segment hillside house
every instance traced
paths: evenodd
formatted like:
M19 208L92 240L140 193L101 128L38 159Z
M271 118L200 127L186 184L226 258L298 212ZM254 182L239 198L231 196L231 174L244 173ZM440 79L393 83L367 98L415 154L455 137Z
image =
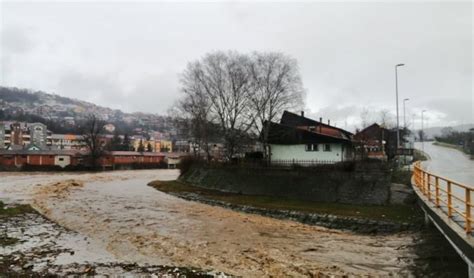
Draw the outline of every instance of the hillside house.
M280 123L267 123L261 137L267 136L267 152L271 163L290 163L301 164L334 163L351 160L353 159L353 151L351 138L353 134L342 129L326 124L322 123L322 119L317 121L304 117L304 114L298 115L284 110Z

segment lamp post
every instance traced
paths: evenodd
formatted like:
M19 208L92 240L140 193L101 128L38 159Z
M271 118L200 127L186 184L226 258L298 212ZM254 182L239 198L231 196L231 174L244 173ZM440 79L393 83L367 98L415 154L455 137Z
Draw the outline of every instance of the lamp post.
M398 94L398 67L404 66L404 64L402 63L400 64L395 65L395 76L396 94L396 108L397 126L397 138L396 142L397 146L397 155L398 153L398 149L400 145L399 122L399 113Z
M404 127L406 130L407 125L406 120L406 101L407 101L411 100L409 98L405 98L403 101L403 110L404 114L403 112Z
M424 154L424 136L425 138L424 133L424 129L423 122L424 120L423 115L425 111L426 113L426 110L422 110L421 115L421 134L420 139L422 143L422 150Z

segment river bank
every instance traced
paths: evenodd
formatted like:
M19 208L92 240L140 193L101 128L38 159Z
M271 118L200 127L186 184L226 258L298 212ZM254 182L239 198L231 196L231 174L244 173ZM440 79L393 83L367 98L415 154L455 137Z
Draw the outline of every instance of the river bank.
M181 181L155 181L148 184L156 189L189 201L194 201L214 206L218 206L247 213L251 213L279 219L286 219L306 224L350 231L363 234L392 233L410 230L419 230L423 224L421 211L414 205L358 205L331 203L321 203L297 200L278 197L273 197L254 195L245 195L208 189L194 186Z
M77 235L77 245L89 248L82 252L75 250L73 264L97 264L99 271L101 266L119 263L138 269L143 266L159 266L164 265L196 269L213 270L213 274L221 272L248 277L289 276L303 277L308 276L372 276L376 277L417 275L421 271L429 276L429 262L435 261L438 255L418 250L424 231L409 231L384 235L365 235L317 226L306 225L293 221L275 219L184 200L156 190L146 185L153 180L175 180L180 172L173 170L143 170L139 171L120 171L90 174L49 174L0 173L0 198L10 205L22 203L30 204L51 222ZM443 252L442 262L436 262L445 268L445 273L457 278L456 272L444 262L454 260ZM56 243L71 242L70 240L55 240ZM52 260L50 265L57 265L58 261ZM60 258L69 258L67 252ZM28 226L28 221L23 219L24 224ZM117 272L127 273L122 269Z

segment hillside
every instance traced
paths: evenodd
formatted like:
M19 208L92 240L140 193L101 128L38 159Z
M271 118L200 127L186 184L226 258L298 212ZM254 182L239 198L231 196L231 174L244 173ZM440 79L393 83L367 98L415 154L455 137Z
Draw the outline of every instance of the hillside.
M425 128L424 131L428 139L429 138L433 138L437 136L440 136L442 133L443 128L447 128L445 127L432 127L428 128ZM450 127L454 130L452 131L462 132L466 132L470 130L468 129L474 128L474 124L464 124L462 125L452 126ZM418 131L419 130L415 131L418 132Z
M65 97L40 91L34 91L23 89L3 87L0 86L0 120L38 121L47 122L51 125L58 126L74 130L75 126L89 115L93 114L99 117L105 121L114 124L125 132L131 132L135 129L151 130L155 130L163 132L169 132L172 128L170 121L167 117L154 114L137 112L138 113L125 113L120 110L99 106L89 102Z

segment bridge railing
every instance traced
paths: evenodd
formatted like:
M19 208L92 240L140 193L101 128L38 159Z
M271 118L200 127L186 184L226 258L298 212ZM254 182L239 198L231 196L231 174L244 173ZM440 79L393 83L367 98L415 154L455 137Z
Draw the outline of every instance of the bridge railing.
M455 221L461 219L464 224L464 230L468 233L472 233L472 225L474 221L472 217L472 207L471 198L474 192L474 189L470 187L446 178L431 173L423 169L420 162L416 162L414 166L413 176L415 184L427 198L427 199L438 207L447 207L446 215Z

